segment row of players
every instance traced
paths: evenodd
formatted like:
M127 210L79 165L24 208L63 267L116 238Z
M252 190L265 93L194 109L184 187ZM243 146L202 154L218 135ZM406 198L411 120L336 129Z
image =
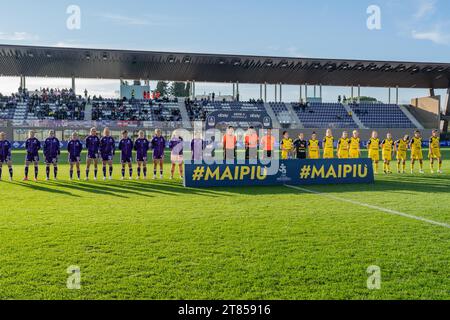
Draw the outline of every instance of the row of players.
M407 134L402 139L394 141L390 133L381 143L375 130L368 142L369 158L373 159L375 171L377 173L380 160L380 148L382 152L382 158L385 173L391 173L390 164L393 158L393 152L397 154L397 172L406 172L407 149L411 148L411 173L417 160L420 165L420 172L423 173L423 163L422 140L421 133L417 130L411 140ZM163 175L164 152L167 143L159 130L155 130L155 134L150 141L146 139L144 131L140 131L137 139L133 142L128 136L128 132L123 130L119 148L121 152L122 178L125 178L126 166L128 165L130 179L133 175L132 160L132 152L136 150L137 172L137 178L141 178L141 173L147 178L147 156L149 149L153 151L153 171L155 180L159 166L161 179ZM290 140L288 132L284 132L280 145L282 159L319 159L323 148L323 159L333 159L335 152L334 148L335 140L329 128L321 144L317 138L317 134L313 133L311 139L306 141L301 133L296 141ZM111 179L113 170L113 159L115 152L115 142L108 128L104 129L102 138L98 138L96 129L92 128L89 135L86 139L87 156L86 179L89 179L90 169L94 165L94 179L97 179L98 165L101 160L103 167L103 178L107 179L107 170L109 166L109 179ZM267 135L259 139L254 129L250 127L245 136L246 159L250 159L250 155L257 157L258 152L251 152L251 148L256 150L260 148L264 151L263 157L271 157L275 146L275 139L272 135L271 130L267 130ZM361 140L359 136L359 132L355 130L351 138L345 131L337 143L337 159L361 158ZM46 166L46 179L49 179L51 166L53 166L55 179L58 172L58 158L60 154L60 142L55 136L54 131L50 131L49 136L44 143L43 148ZM35 136L34 132L30 131L26 143L25 176L24 180L28 180L29 166L34 163L36 181L38 176L40 142ZM73 133L72 138L67 148L69 154L70 172L71 180L76 166L78 180L81 174L80 164L83 145L79 139L77 133ZM177 165L182 178L183 174L183 139L175 134L169 143L172 164L171 173L172 179ZM434 130L430 139L430 149L429 153L431 172L434 172L434 163L436 159L439 167L438 172L442 173L442 158L440 150L439 132ZM11 180L13 175L11 152L11 146L4 133L0 133L0 180L2 173L2 166L5 162L8 166ZM233 128L229 127L223 139L224 155L236 156L236 144L237 140ZM200 139L194 139L191 144L191 150L204 150L204 142ZM194 151L192 160L196 160L195 155Z
M419 161L420 173L424 173L423 168L423 139L420 131L416 130L412 139L407 134L401 139L395 141L391 133L387 133L386 138L381 141L376 131L373 131L370 139L367 143L368 157L374 162L374 172L378 174L380 158L380 148L382 153L383 170L385 174L392 173L391 166L395 152L397 163L397 173L406 173L407 150L411 149L411 173L414 172L415 163ZM320 149L323 148L323 159L330 159L334 158L335 152L335 139L330 129L328 129L321 145L317 137L316 133L313 133L311 139L306 141L303 134L300 134L297 140L293 141L289 136L288 132L283 132L283 138L281 142L281 153L282 159L289 159L295 156L299 159L320 159ZM361 158L361 140L359 137L359 132L355 130L350 138L348 132L344 131L341 138L337 141L337 150L336 154L338 159ZM440 134L438 130L433 130L432 135L429 140L429 156L431 173L434 173L434 168L435 160L438 164L438 173L442 173L442 154L440 148Z

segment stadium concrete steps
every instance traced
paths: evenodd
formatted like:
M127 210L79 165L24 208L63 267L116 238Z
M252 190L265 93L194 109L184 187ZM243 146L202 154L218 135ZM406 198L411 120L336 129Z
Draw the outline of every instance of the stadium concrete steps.
M26 119L28 112L27 108L27 104L24 102L19 102L16 107L12 121L22 121Z
M285 103L286 108L287 108L290 115L293 120L292 125L292 129L303 129L305 128L303 124L294 110L291 103Z
M421 123L417 120L405 106L401 105L399 105L400 110L403 112L414 125L417 129L423 130L424 128Z
M268 115L270 116L272 120L272 124L273 128L281 128L281 125L277 117L274 112L269 103L264 103L264 107Z
M87 121L91 121L92 119L92 112L93 106L92 108L92 103L87 103L85 107L85 116L84 120Z
M349 105L345 104L343 104L344 107L348 113L352 115L352 118L354 122L358 125L359 129L367 129L359 118L355 113L350 107Z
M184 100L178 102L178 106L182 117L183 127L186 128L192 128L191 121L190 123L190 118L187 111Z

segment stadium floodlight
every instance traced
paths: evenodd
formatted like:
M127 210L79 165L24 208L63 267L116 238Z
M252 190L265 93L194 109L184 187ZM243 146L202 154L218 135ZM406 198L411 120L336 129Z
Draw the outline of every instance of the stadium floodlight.
M223 59L219 59L218 63L220 64L218 65L222 65L226 64L226 61Z
M288 67L289 65L288 61L284 60L280 63L280 65L283 69L284 68Z
M359 71L364 69L364 65L361 63L359 63L355 65L354 68L355 69Z
M31 59L32 58L34 57L34 53L30 52L29 51L28 55Z
M330 63L330 62L326 64L325 67L329 72L333 72L332 71L336 70L337 67L335 63Z
M185 56L183 60L183 62L187 64L190 63L191 63L191 57L187 56Z
M402 64L398 66L395 68L395 71L400 72L402 72L406 70L406 66Z
M174 63L175 61L175 60L174 56L169 56L167 61L170 63Z
M422 70L422 71L427 72L432 72L434 68L432 66L428 66L423 69Z
M88 53L87 52L85 56L86 60L90 60L91 58L90 54Z
M266 60L265 62L265 66L269 67L273 66L273 61L271 60Z
M47 51L46 56L47 58L51 58L53 56L48 52Z
M106 61L108 57L107 54L108 53L103 53L103 60Z
M338 68L338 70L348 70L349 68L349 64L346 62L342 63Z
M391 71L393 67L389 64L386 64L382 66L381 69L383 71Z
M435 71L440 73L441 72L445 71L445 68L441 66L440 66L436 68Z
M241 61L239 59L235 59L235 61L234 59L232 63L233 65L234 66L240 66L241 65Z

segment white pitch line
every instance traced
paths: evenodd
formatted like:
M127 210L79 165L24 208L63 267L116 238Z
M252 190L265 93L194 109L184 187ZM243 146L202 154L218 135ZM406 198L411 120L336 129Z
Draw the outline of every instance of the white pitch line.
M286 187L313 194L329 198L338 201L345 202L364 207L372 209L394 215L400 216L411 219L416 220L430 224L443 227L449 229L450 229L450 224L445 223L432 220L418 216L408 214L394 210L389 209L368 204L348 199L338 197L328 194L296 186L285 185Z

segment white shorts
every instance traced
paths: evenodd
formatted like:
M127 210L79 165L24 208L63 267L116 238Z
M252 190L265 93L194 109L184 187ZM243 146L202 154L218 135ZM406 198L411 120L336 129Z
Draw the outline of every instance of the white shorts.
M171 155L171 162L174 164L178 164L178 165L183 163L183 155Z

